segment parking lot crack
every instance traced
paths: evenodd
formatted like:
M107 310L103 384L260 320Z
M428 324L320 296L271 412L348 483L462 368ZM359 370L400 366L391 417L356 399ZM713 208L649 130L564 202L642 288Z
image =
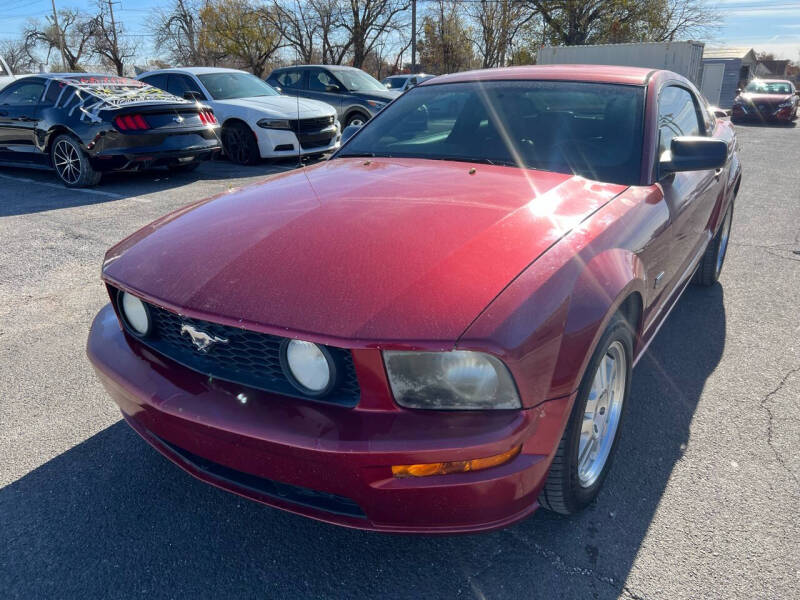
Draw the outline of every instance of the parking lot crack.
M798 487L800 487L800 480L796 474L792 471L774 442L774 415L769 403L772 398L783 389L786 383L791 376L800 372L800 367L795 367L784 374L777 386L770 391L761 399L760 404L761 408L766 412L768 420L767 423L767 442L776 457L778 462L786 473L790 476Z

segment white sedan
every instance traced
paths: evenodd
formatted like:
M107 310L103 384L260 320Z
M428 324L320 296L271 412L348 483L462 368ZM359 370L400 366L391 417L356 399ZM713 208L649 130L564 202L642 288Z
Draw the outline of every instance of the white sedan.
M335 109L326 103L314 100L283 96L262 80L247 72L231 69L204 67L162 69L144 73L139 76L140 80L180 97L195 99L209 105L222 125L221 134L224 151L232 161L241 164L254 164L261 158L276 158L323 153L338 148L341 142L341 132Z

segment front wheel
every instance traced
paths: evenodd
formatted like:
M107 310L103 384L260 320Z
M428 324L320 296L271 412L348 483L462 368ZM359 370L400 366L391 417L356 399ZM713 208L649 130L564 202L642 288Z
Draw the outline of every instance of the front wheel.
M234 122L234 123L224 126L222 132L222 142L225 153L233 163L244 165L256 165L260 159L260 153L255 135L251 129L243 123Z
M728 245L732 221L733 207L733 203L731 203L728 208L723 220L722 224L714 238L710 241L694 275L692 282L697 285L704 286L710 286L714 284L718 281L724 262Z
M369 119L369 117L360 113L354 113L348 117L346 122L345 127L354 126L363 126Z
M101 180L101 173L93 169L87 156L83 151L77 141L68 135L60 135L55 140L51 148L51 162L59 179L68 187L90 187L96 185Z
M586 507L597 495L608 472L618 439L623 413L629 393L632 364L633 333L629 324L621 314L617 313L605 331L588 365L578 391L568 424L558 446L544 487L539 497L542 508L563 514L572 514Z

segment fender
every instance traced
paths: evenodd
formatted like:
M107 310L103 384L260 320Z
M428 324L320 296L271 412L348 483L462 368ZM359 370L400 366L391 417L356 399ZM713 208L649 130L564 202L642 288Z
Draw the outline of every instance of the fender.
M635 353L640 347L641 317L651 299L648 294L648 277L644 258L653 248L653 242L670 218L659 193L650 188L631 188L596 213L540 257L512 282L468 328L457 343L458 348L493 352L506 363L518 383L524 407L533 407L544 401L569 395L577 389L589 360L608 323L617 310L632 297L638 317L634 326L637 339Z

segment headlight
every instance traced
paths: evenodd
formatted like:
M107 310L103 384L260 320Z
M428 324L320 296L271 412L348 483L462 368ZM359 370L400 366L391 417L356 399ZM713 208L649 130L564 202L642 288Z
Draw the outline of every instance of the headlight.
M326 394L334 386L336 371L331 354L323 347L310 342L299 340L289 340L283 347L281 359L288 377L295 387L305 394L312 396L320 396Z
M140 336L144 336L148 334L151 326L151 322L149 312L144 303L138 298L126 292L120 292L118 299L118 308L127 326L135 333Z
M368 105L374 108L379 109L383 108L386 104L385 102L381 102L373 100L367 100Z
M778 108L785 108L792 107L793 105L793 100L789 99L778 105Z
M522 407L514 382L506 366L494 356L473 351L425 352L384 351L384 359L392 392L397 403L408 408L461 410L474 409L514 409Z
M281 119L262 119L257 122L258 127L269 129L283 129L287 130L291 129L291 123L289 120Z

